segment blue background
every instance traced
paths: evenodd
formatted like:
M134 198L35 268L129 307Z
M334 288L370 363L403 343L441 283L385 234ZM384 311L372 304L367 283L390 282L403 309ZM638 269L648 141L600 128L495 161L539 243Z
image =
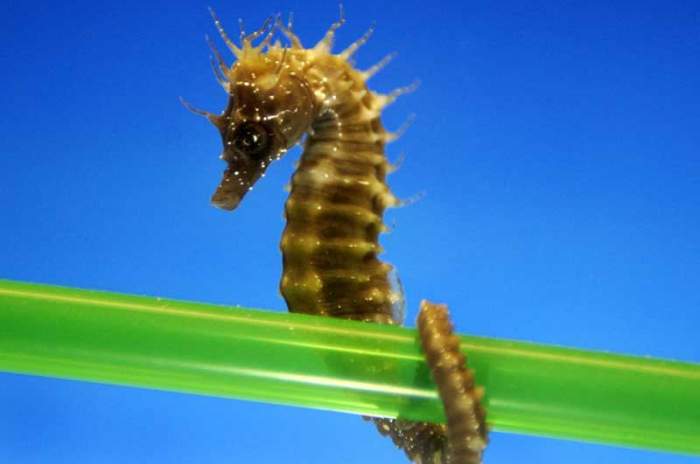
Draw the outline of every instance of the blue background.
M397 266L407 292L408 320L413 321L421 297L449 303L460 332L700 362L697 328L700 323L700 7L695 1L623 2L592 1L404 2L346 2L347 25L338 34L341 49L376 20L377 33L358 55L358 65L365 68L393 50L400 56L370 83L373 89L386 91L420 78L421 88L386 111L386 126L396 129L413 112L418 116L409 132L388 148L390 158L407 155L402 168L389 179L399 197L425 196L413 205L388 212L393 232L383 237L386 259ZM276 288L282 267L278 248L285 191L298 150L277 163L233 215L215 209L207 204L224 168L216 129L181 107L178 95L213 112L223 109L226 99L210 72L204 34L216 35L204 2L96 2L4 4L0 24L0 115L1 277L79 287L285 310ZM359 418L348 415L179 394L4 374L0 376L0 462L223 462L404 462L403 455ZM693 458L563 441L494 433L486 462L591 463L690 463ZM233 36L238 16L256 28L270 13L295 11L297 32L308 45L315 42L337 16L336 2L213 2Z

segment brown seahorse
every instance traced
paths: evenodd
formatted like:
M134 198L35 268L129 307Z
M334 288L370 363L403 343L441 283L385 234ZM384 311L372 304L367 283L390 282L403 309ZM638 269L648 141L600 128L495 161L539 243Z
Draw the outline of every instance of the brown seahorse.
M371 35L372 29L342 52L334 55L331 50L336 30L344 23L341 7L341 16L313 48L304 48L298 36L277 17L268 19L261 29L246 36L241 30L241 46L230 40L213 11L212 16L220 35L237 60L228 67L212 43L214 73L229 96L228 106L221 115L192 110L206 116L220 131L224 147L221 157L228 166L211 202L225 210L234 210L270 164L305 137L303 154L291 183L291 191L285 207L287 223L281 242L284 266L280 288L290 311L387 324L401 324L401 317L396 310L401 296L391 284L392 266L379 260L378 236L383 230L383 210L399 203L389 190L385 180L390 166L384 152L385 144L396 136L384 129L380 118L382 109L409 88L383 95L370 91L365 82L390 61L391 55L366 71L355 70L349 60ZM448 319L446 306L422 302L418 323L421 343L445 409L447 425L377 418L372 419L381 433L391 438L416 463L479 463L487 440L484 410L480 404L481 390L475 386ZM287 46L271 42L277 30L291 43Z

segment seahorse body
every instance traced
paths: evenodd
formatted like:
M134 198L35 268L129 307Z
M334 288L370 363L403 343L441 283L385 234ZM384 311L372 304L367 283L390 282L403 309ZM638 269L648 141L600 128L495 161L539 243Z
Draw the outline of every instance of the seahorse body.
M221 115L205 114L220 130L224 145L222 157L229 165L212 199L214 204L225 209L234 209L269 165L307 134L304 150L291 184L291 191L285 206L287 224L281 240L284 268L280 288L290 311L382 323L402 323L398 309L401 296L391 285L391 266L380 261L378 237L384 228L382 219L385 208L399 204L386 185L386 176L390 166L384 154L384 145L395 136L383 128L380 118L382 109L404 90L382 95L369 90L365 81L386 63L387 58L366 72L355 70L348 60L368 38L369 33L339 54L331 54L335 31L344 20L334 23L321 41L307 50L290 28L278 20L269 30L267 25L250 35L241 37L241 48L230 41L215 16L215 22L223 39L238 59L231 67L226 66L214 48L218 62L214 66L220 81L230 96L228 107ZM446 411L450 432L443 425L374 419L380 432L391 437L416 463L479 463L486 437L483 412L478 404L479 397L448 324L441 322L447 316L429 305L424 305L423 318L419 322L423 343L443 400L453 411ZM278 28L292 42L290 47L269 43ZM254 46L253 41L264 35L261 44Z
M287 223L281 242L284 264L281 291L291 312L301 312L385 323L400 322L393 310L401 297L392 290L388 277L392 267L378 260L379 251L378 236L383 228L382 218L385 207L397 204L397 200L389 191L385 181L388 165L384 152L384 145L389 136L382 126L380 119L381 110L388 98L375 95L367 89L363 76L352 68L344 57L323 53L313 58L305 72L307 81L317 97L318 113L311 125L298 168L292 179L290 195L285 206Z

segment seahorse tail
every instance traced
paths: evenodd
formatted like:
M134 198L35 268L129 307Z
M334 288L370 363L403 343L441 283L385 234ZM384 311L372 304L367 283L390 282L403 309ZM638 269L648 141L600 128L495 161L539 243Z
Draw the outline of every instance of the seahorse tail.
M448 463L453 464L479 464L484 449L488 441L485 419L486 414L481 402L483 390L475 386L473 372L466 366L466 360L459 348L459 340L453 332L453 328L450 322L446 305L434 304L424 300L421 305L418 321L418 328L422 345L428 364L442 400L447 418L447 439Z
M398 448L402 449L411 462L418 464L448 464L446 425L423 422L417 422L380 418L364 418L372 421L383 436L389 437Z

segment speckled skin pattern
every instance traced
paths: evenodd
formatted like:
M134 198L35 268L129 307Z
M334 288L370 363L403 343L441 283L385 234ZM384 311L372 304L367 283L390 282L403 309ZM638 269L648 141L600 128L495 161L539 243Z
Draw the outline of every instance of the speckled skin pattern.
M402 324L402 294L391 281L392 266L379 260L378 235L384 230L383 211L400 203L387 188L386 176L391 167L384 154L384 145L397 136L384 130L380 118L382 109L409 87L384 95L370 91L365 82L389 61L390 56L365 72L354 69L349 59L368 38L370 31L340 54L331 53L336 29L343 24L342 16L313 48L304 48L288 24L270 20L259 30L246 36L242 31L240 47L229 39L216 16L212 15L222 38L237 60L229 67L212 45L214 72L229 96L228 106L221 116L193 109L208 118L221 132L224 148L221 157L229 165L211 201L218 207L233 211L270 164L306 136L302 157L292 179L290 194L285 206L287 224L280 243L284 264L280 288L290 311L388 324ZM441 307L424 303L419 322L422 344L446 410L448 426L386 419L371 419L383 435L387 435L416 463L478 463L486 440L483 409L455 337ZM271 40L278 31L291 43L287 47Z

